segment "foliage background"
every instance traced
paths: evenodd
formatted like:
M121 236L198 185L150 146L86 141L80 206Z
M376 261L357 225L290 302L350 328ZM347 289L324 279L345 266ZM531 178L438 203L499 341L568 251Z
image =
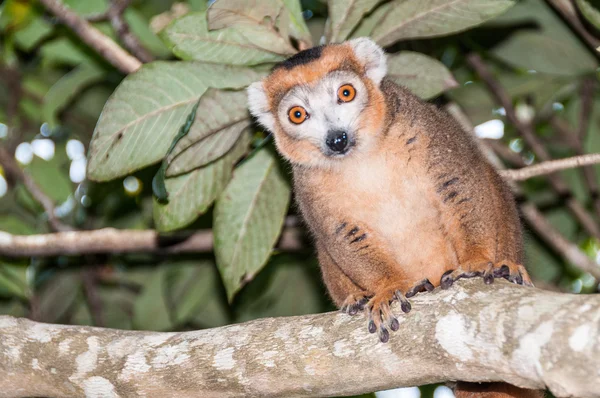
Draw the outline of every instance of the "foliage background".
M376 1L260 0L242 2L233 0L176 2L159 0L132 1L123 16L131 31L155 61L125 77L34 0L6 0L0 7L0 145L12 155L56 205L55 214L69 228L84 230L112 227L122 229L156 229L167 234L176 230L214 230L214 252L180 256L99 254L80 256L0 258L0 314L30 317L44 322L95 325L117 328L169 331L214 327L261 317L305 314L333 310L319 276L318 264L290 196L289 170L247 114L243 87L265 75L273 64L310 45L368 35L388 48L391 77L440 106L457 104L481 137L493 137L493 146L510 167L534 164L539 158L506 117L506 111L466 62L468 52L478 52L510 97L520 121L532 124L539 139L553 158L600 152L600 97L597 89L598 55L549 3L541 0ZM544 177L524 181L521 201L534 202L553 226L598 263L599 242L568 209L565 203L573 197L587 209L594 225L598 225L597 189L578 169L561 172L568 187L557 191ZM537 286L579 293L597 292L598 284L594 277L565 261L564 254L529 229L526 241L528 264ZM51 233L47 215L22 184L3 173L0 179L0 230L17 235ZM570 8L589 35L599 38L600 14L596 1L554 1ZM64 0L81 17L99 16L111 5L108 0ZM299 244L297 250L281 251L275 248L282 228L292 232ZM116 42L123 40L107 20L93 24ZM195 122L186 130L182 126L196 105ZM434 388L426 386L422 393L430 396ZM589 120L589 128L579 130L584 120Z

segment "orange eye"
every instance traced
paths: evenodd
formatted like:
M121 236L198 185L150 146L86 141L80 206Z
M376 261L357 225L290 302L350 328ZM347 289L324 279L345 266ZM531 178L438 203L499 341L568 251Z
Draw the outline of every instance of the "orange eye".
M291 122L295 124L300 124L304 122L308 117L308 115L306 111L303 107L299 106L293 106L288 112L288 116Z
M338 90L338 97L339 101L344 102L348 102L352 101L355 97L356 93L355 89L352 85L348 84L346 84L341 86Z

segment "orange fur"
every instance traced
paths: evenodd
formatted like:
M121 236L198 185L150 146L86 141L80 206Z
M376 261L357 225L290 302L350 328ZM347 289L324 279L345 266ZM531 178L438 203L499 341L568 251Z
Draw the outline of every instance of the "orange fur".
M464 274L491 277L500 275L500 267L505 265L511 277L517 275L530 282L522 263L523 252L520 222L510 190L479 152L477 146L452 117L423 102L406 90L387 80L378 85L367 76L367 65L362 65L349 44L326 46L318 59L287 69L277 69L261 83L269 101L270 111L273 115L285 93L297 85L311 85L332 71L340 69L350 70L360 77L368 92L368 104L361 112L356 134L358 145L343 157L326 157L315 144L287 135L282 121L276 119L273 132L278 150L293 166L295 192L299 207L315 238L324 281L334 302L339 306L353 311L364 306L370 312L370 331L379 330L381 340L385 342L398 323L388 306L395 298L401 301L403 310L408 311L410 307L404 295L429 280L433 286L439 286L444 275L457 278ZM502 384L490 384L486 397L495 398L512 396L534 397L525 392L521 395L506 395L520 389Z

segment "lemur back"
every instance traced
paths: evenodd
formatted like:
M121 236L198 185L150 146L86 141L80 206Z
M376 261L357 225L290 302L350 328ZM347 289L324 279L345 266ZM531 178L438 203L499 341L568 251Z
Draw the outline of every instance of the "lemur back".
M440 285L445 289L461 277L482 276L487 284L499 276L521 284L532 284L523 265L522 233L519 218L511 192L493 168L485 160L472 139L452 117L419 99L407 90L386 79L385 53L369 39L358 39L338 45L329 45L298 54L273 71L267 78L249 87L249 104L252 114L273 133L278 150L292 165L296 197L300 209L315 239L324 281L334 302L352 315L366 308L369 332L376 333L384 343L400 325L390 309L390 303L397 299L405 312L410 311L409 297Z

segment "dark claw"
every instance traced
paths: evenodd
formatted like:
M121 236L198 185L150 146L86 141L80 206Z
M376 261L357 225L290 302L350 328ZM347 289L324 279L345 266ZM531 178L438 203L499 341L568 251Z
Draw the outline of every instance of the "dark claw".
M368 329L369 333L373 334L374 333L377 331L375 323L371 320L370 322L369 320Z
M385 343L389 341L389 332L383 327L381 327L380 332L380 341L383 343Z
M500 267L501 268L494 271L494 276L498 278L506 278L509 276L510 272L508 265L503 265Z
M484 281L484 283L488 285L493 283L494 281L494 277L492 273L485 273L483 277Z
M432 283L427 279L426 278L424 286L427 291L430 292L434 290L434 287Z
M510 276L509 279L510 282L515 283L521 285L523 284L523 279L521 275L519 274L515 275L517 276Z
M401 310L405 313L407 313L411 311L411 303L406 300L405 300L401 302Z
M355 315L357 314L359 310L359 306L356 304L352 305L351 304L348 308L348 314L351 315Z
M442 276L440 281L440 285L442 289L447 289L451 287L454 281L451 276L452 270L450 270L445 272Z
M397 331L399 328L399 323L397 319L395 318L391 321L390 327L392 331Z

